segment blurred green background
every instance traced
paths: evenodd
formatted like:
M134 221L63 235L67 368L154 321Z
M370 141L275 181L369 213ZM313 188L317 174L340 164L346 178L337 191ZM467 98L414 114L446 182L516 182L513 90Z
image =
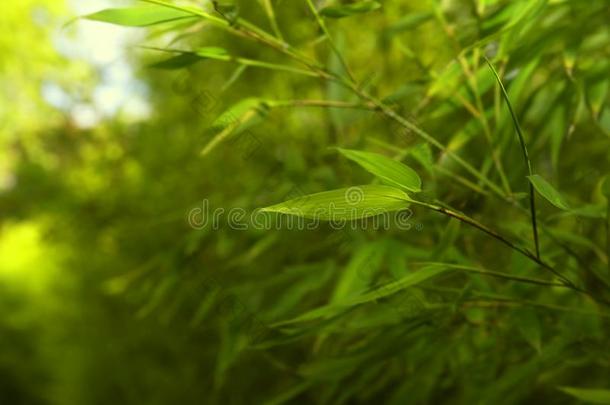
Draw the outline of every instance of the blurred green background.
M309 107L266 108L203 157L201 152L219 132L217 117L263 100L335 100L355 103L359 99L341 86L311 77L211 60L167 62L167 53L143 47L186 49L217 45L245 58L290 65L283 54L199 21L179 21L147 28L131 28L74 18L107 8L130 6L126 1L17 0L0 2L0 301L0 404L233 404L294 403L485 404L574 403L580 400L559 387L610 390L610 308L572 291L456 272L384 299L309 321L277 324L415 272L422 261L482 266L499 272L552 279L543 270L486 235L434 213L413 207L410 230L334 230L323 224L314 230L233 228L222 218L218 227L198 226L198 209L240 208L247 212L305 194L371 182L370 175L341 158L331 147L339 146L400 156L424 178L424 198L442 200L528 246L532 244L527 202L527 174L511 118L483 54L493 57L525 132L535 170L559 188L577 212L563 213L540 199L541 247L545 258L583 286L608 300L610 290L607 242L607 199L602 188L610 170L610 3L606 0L387 0L374 12L326 22L361 86L416 123L495 182L503 184L491 157L488 136L499 154L515 206L507 203L441 153L375 111ZM284 39L333 70L342 70L304 0L271 0ZM237 1L239 15L272 33L263 1ZM211 1L180 2L214 12ZM610 404L607 390L593 399ZM318 6L342 3L317 1Z

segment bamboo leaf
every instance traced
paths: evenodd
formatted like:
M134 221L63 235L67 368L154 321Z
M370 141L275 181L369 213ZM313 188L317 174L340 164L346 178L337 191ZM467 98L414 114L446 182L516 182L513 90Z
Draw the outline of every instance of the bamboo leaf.
M264 116L266 112L263 107L263 100L256 98L246 98L232 106L215 119L210 128L218 132L207 144L201 152L202 157L209 154L215 147L230 136L239 134L254 125L258 124Z
M599 404L610 404L610 390L604 389L589 389L570 387L558 387L559 390L576 398L582 401Z
M542 332L540 320L535 310L527 308L517 312L516 320L519 330L526 341L538 352L540 352L542 347Z
M373 11L380 8L381 4L376 1L362 1L352 4L346 5L332 6L326 7L320 10L319 14L324 17L333 18L337 19L359 14L366 13Z
M118 25L136 27L144 27L189 18L198 18L198 16L185 10L180 10L168 7L156 5L144 5L140 6L123 8L113 8L107 9L85 16L86 19L114 24Z
M257 113L252 118L256 116L263 116L264 111L263 106L263 100L259 98L251 97L242 100L233 105L223 112L213 121L211 126L217 130L221 130L232 124L236 123L239 120L249 111L254 111Z
M549 183L543 178L539 175L535 174L527 177L531 183L541 196L558 208L565 210L569 210L570 208L560 193Z
M350 301L351 304L361 304L389 296L407 288L420 284L425 281L448 271L450 269L444 266L430 265L411 273L400 279L380 287L374 290L355 298Z
M610 174L606 176L605 177L602 187L601 189L603 194L610 199Z
M433 17L433 13L429 12L418 12L416 13L412 13L400 19L391 25L386 31L391 35L396 34L416 28L422 24L428 21Z
M222 60L226 61L232 59L228 52L224 48L218 47L204 47L196 50L194 54L202 58L211 59Z
M602 80L590 85L587 89L587 99L592 112L595 118L599 117L599 115L602 109L604 102L607 98L608 90L610 87L610 80Z
M411 287L418 285L450 270L447 266L430 265L411 273L397 280L381 286L373 290L357 296L348 298L340 302L320 307L290 320L281 322L275 325L276 326L313 320L328 316L333 316L340 312L355 306L375 301L392 295Z
M339 148L337 149L347 158L357 163L366 170L391 185L405 189L412 192L421 192L421 179L415 171L406 165L400 162L387 157L380 154Z
M189 66L198 62L202 60L199 56L189 53L183 53L150 65L149 66L150 68L161 69L180 69Z
M393 187L378 185L364 185L354 187L322 192L304 196L261 209L265 212L273 212L292 215L312 219L328 221L343 221L370 217L393 211L403 210L409 206L410 200L406 193Z

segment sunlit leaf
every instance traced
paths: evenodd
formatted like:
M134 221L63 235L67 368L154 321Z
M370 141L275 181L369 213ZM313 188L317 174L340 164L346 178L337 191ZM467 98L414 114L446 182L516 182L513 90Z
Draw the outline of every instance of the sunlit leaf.
M378 177L388 184L395 186L400 187L412 192L421 192L421 180L416 172L405 164L382 155L375 153L344 149L340 148L338 150L349 159L357 163L369 172Z
M197 16L189 12L168 7L155 5L143 5L141 6L122 8L115 8L107 9L85 16L86 19L110 23L123 26L142 27L189 18L197 18Z
M260 116L264 110L263 107L263 100L259 98L250 97L242 100L233 105L219 115L212 123L212 127L218 129L223 129L241 119L244 115L250 111L256 112L258 114L253 114L252 119L256 116Z
M261 211L295 215L306 218L328 221L343 221L370 217L393 211L407 209L410 201L406 193L393 187L378 185L364 185L312 194L294 199L262 209Z
M530 181L539 194L556 207L565 210L571 209L570 208L560 193L549 183L543 178L539 175L535 174L530 176L527 176Z
M202 157L209 154L215 147L230 136L239 134L251 127L261 122L266 112L263 106L262 100L257 98L247 98L235 104L225 111L213 121L211 128L218 133L208 142L201 152ZM255 138L252 134L250 138Z
M198 56L202 58L206 58L220 60L230 60L231 58L228 52L224 48L218 47L204 47L196 50L195 53Z
M380 8L381 4L376 1L363 1L347 5L332 6L326 7L320 10L319 15L330 18L342 18L347 17L358 14L367 13L375 10Z

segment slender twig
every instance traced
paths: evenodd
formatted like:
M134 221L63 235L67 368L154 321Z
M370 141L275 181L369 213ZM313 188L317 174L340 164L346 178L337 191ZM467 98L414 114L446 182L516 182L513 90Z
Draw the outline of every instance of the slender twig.
M509 296L502 295L495 293L484 292L475 290L471 290L467 292L473 297L465 299L464 303L470 302L474 299L484 299L485 301L519 305L525 305L538 307L546 309L578 313L590 315L598 315L604 318L610 318L610 313L605 313L601 311L590 311L581 309L542 303L537 301L525 300ZM447 293L447 292L459 295L463 294L463 289L459 288L432 286L421 286L422 289L436 292Z
M572 282L548 264L525 249L517 245L497 232L462 213L437 205L419 201L411 200L413 204L422 206L458 220L476 228L489 235L531 260L552 273L566 285L572 288L577 288L573 282Z
M526 300L491 298L485 298L487 299L471 300L467 300L461 305L464 307L477 307L481 308L498 307L506 306L510 307L515 306L531 306L549 310L578 313L585 315L593 315L608 319L610 318L610 314L599 312L586 311L584 310L573 308L555 305Z
M349 87L362 99L372 103L379 108L380 111L388 117L416 134L421 138L436 148L440 150L452 159L467 171L487 186L495 193L503 198L506 197L500 187L484 176L480 172L454 152L445 146L429 134L417 126L398 114L391 108L380 100L372 96L368 93L354 86L348 84Z
M471 218L462 213L437 205L414 200L410 200L411 203L422 206L458 220L471 226L489 235L511 248L550 272L558 278L564 286L569 288L575 291L588 296L595 301L610 306L610 302L597 296L590 291L577 286L570 280L564 276L553 267L542 260L525 249L517 245L490 228Z
M267 101L267 104L271 107L311 107L334 108L359 109L370 110L375 110L378 108L371 103L349 102L329 100L302 99L304 100L279 100Z
M316 73L320 78L334 81L347 87L364 100L373 104L385 115L394 120L404 127L412 131L426 141L446 154L502 198L507 198L501 189L472 166L419 127L405 119L396 113L387 105L362 90L356 85L326 70L315 61L303 55L288 44L276 38L241 18L236 19L233 26L227 21L196 9L173 5L159 0L142 0L144 1L192 13L208 20L232 34L253 39L273 48L302 63Z
M335 43L330 34L322 17L321 17L312 1L313 0L306 0L311 11L315 17L317 22L321 29L326 39L349 77L351 82L355 83L355 79L348 65L346 60Z
M284 41L284 39L278 24L277 21L271 0L262 0L262 3L270 23L275 34L280 40Z
M478 89L477 79L475 74L471 69L466 59L462 53L462 50L453 30L449 26L439 5L435 2L433 2L436 17L454 48L457 54L457 59L463 71L467 78L467 83L472 91L476 103L476 107L473 106L469 111L475 111L473 116L481 123L485 137L491 152L491 156L503 186L508 194L512 193L509 182L507 177L498 151L494 144L491 133L491 129L483 105ZM478 48L475 48L476 61L478 61Z
M606 230L606 252L608 259L608 276L610 276L610 195L608 196L607 197L607 203L606 222L605 226ZM610 182L610 177L609 177L604 181L609 182Z
M439 149L488 187L500 198L515 205L515 200L505 195L499 187L471 165L419 127L398 114L386 104L362 90L356 84L328 71L314 60L304 55L283 41L276 38L255 26L240 18L231 23L199 10L177 6L157 0L142 0L152 3L189 12L206 19L223 29L235 35L250 38L269 46L304 64L322 79L331 80L346 86L362 99L391 119L415 133L433 146ZM579 288L549 265L542 261L539 257L537 230L534 229L537 255L534 255L513 243L499 234L474 220L455 211L429 204L431 209L455 218L481 230L532 260L558 277L563 283L576 291L586 294L598 301L608 303L597 298L587 291ZM522 141L522 135L517 125L519 135ZM535 209L532 218L535 225ZM529 163L529 159L524 148L526 159ZM509 102L509 107L512 113L512 108ZM531 163L528 168L531 172ZM497 74L491 65L493 72ZM501 87L505 91L500 80ZM534 200L531 197L532 206ZM522 146L526 146L523 141Z
M313 77L319 77L319 75L312 71L290 66L272 63L239 57L226 54L227 55L210 56L206 58L222 61L237 63L244 66L258 67L272 70L283 71ZM177 54L199 56L196 52L187 51L175 49L144 46L139 46L144 49L145 49ZM200 58L205 59L205 55Z
M518 136L529 176L533 176L532 166L531 162L523 134L516 115L514 111L506 90L498 73L490 61L485 56L485 60L492 71L501 89L502 94L507 104L510 113L512 117L514 126ZM532 228L536 252L536 256L540 259L540 252L538 234L536 217L535 196L534 188L531 182L528 180L529 187L530 205Z
M444 266L468 272L500 278L508 280L553 287L560 287L568 288L570 287L563 283L557 283L539 279L512 275L506 273L489 270L477 267L451 263L429 262L415 262L414 265L433 265Z

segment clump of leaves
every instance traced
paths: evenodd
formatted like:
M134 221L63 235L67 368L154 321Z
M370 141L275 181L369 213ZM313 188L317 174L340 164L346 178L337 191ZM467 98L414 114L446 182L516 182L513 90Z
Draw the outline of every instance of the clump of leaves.
M262 69L276 81L311 90L294 92L300 98L280 99L264 94L251 95L219 115L232 120L216 120L199 158L220 162L233 153L228 141L251 127L285 119L277 111L303 115L302 109L319 109L300 117L322 116L316 125L334 134L333 142L323 141L376 178L375 183L350 186L346 181L329 190L332 176L312 184L322 190L268 203L264 211L324 221L353 221L413 208L418 224L409 229L338 231L319 228L312 236L291 234L288 238L247 234L255 241L249 252L216 265L229 272L265 259L260 275L265 281L251 280L246 271L235 283L269 327L268 335L246 348L246 332L235 325L217 327L221 339L211 345L220 352L213 379L218 395L232 397L224 381L241 381L228 376L255 375L260 367L247 356L252 352L276 374L267 381L274 387L260 396L274 404L306 399L316 404L379 401L390 403L444 403L450 394L459 403L522 403L542 398L551 403L570 399L608 404L610 288L608 183L610 139L610 113L607 88L608 56L607 2L600 0L585 3L554 1L474 1L471 8L449 2L402 5L370 1L332 2L320 8L311 0L303 1L311 15L298 14L299 28L309 23L311 39L297 33L285 2L260 1L263 19L253 9L258 5L205 9L152 0L144 13L131 8L100 11L87 18L128 26L152 26L172 32L172 23L188 23L193 31L215 29L225 37L251 41L230 51L222 44L206 43L161 50L178 54L156 66L177 69L196 63L223 63L237 67L227 80L231 86L247 69ZM419 29L429 38L442 37L452 51L440 57L418 46ZM374 37L380 24L384 27L382 38L371 47L380 54L372 61L360 31ZM203 299L195 323L202 322L216 297ZM286 143L290 132L278 127L273 142ZM308 120L294 129L314 138ZM605 200L590 197L594 190L604 190ZM245 240L232 234L227 245ZM412 79L401 72L408 64ZM308 169L293 169L306 178ZM330 240L340 233L343 244ZM292 254L299 247L310 253ZM314 154L308 161L325 160ZM345 173L334 165L338 177ZM348 177L361 177L359 170Z

